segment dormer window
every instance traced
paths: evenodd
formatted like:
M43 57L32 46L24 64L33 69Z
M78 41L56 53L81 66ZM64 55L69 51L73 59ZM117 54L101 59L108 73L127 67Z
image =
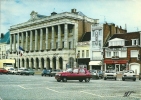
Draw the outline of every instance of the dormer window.
M132 39L132 45L138 45L138 39Z

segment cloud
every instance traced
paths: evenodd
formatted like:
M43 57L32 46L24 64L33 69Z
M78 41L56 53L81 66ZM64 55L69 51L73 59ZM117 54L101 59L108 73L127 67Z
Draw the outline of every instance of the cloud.
M140 29L141 31L141 11L140 13L141 5L141 1L139 0L2 0L1 3L1 12L0 33L6 33L10 27L10 26L25 22L29 20L31 11L35 11L42 15L50 16L51 12L55 11L55 12L59 13L64 12L69 12L72 10L71 9L75 8L83 13L88 17L95 19L100 19L100 23L103 23L105 19L108 23L114 23L119 26L122 26L122 28L125 28L125 23L127 26L128 31L136 31L138 26L139 31Z

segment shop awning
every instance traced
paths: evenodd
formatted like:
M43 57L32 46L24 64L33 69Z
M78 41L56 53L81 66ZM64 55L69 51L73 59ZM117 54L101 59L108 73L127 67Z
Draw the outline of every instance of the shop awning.
M104 60L104 63L109 64L125 64L129 61L127 60Z
M90 60L89 65L101 65L101 61L91 61Z

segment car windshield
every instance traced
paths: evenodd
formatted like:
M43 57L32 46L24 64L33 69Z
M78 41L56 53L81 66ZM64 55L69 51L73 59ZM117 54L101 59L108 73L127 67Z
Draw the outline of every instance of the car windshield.
M107 70L106 73L115 73L115 71L113 70Z
M14 68L10 68L10 70L14 70Z
M65 72L72 72L72 68L68 68Z
M74 69L73 72L74 73L78 73L78 69Z

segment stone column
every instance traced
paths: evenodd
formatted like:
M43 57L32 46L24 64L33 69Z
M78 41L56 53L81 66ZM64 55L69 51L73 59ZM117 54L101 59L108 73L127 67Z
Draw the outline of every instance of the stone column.
M14 52L16 52L16 34L14 34Z
M13 38L13 34L10 34L10 52L12 52L12 44Z
M54 49L54 26L52 26L52 38L51 42L52 40L52 45L51 49Z
M18 57L16 60L16 67L18 68L19 67L18 64Z
M34 68L37 69L36 62L36 58L34 58Z
M31 61L29 61L29 68L31 68Z
M57 57L56 59L56 69L60 69L59 66L59 61Z
M23 47L24 42L24 37L23 32L21 33L22 37L21 43L22 49L24 46Z
M30 50L31 52L33 48L32 44L33 46L33 33L31 29L30 34Z
M43 29L40 29L40 50L44 50L42 49L43 45L42 47L43 37Z
M68 49L68 24L65 23L64 30L64 49Z
M59 24L58 26L58 49L62 48L61 47L61 28Z
M22 59L20 59L20 67L22 67Z
M41 57L39 60L39 67L41 70Z
M35 52L37 49L37 30L35 30Z
M46 28L46 50L49 49L48 44L49 46L48 41L48 28Z
M25 51L28 51L28 32L26 32L26 44Z
M78 41L78 24L75 24L74 27L74 35L73 33L74 39L74 47L75 49Z
M52 62L51 58L50 60L50 68L52 68L53 70Z

